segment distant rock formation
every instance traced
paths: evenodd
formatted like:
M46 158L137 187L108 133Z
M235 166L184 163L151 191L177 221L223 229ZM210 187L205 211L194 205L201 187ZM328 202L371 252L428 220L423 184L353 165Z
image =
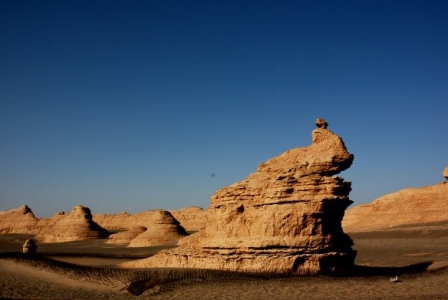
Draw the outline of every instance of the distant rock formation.
M0 234L34 234L36 229L37 224L39 221L29 207L25 205L18 208L7 211L0 211Z
M108 243L119 244L128 243L128 247L140 247L158 245L177 240L188 235L184 228L180 224L172 215L170 212L162 210L151 210L132 215L125 213L121 213L116 215L98 214L93 217L96 222L102 226L110 230L125 230L114 234L110 236Z
M327 129L328 124L323 119L315 121L318 128L312 132L312 144L308 147L292 149L261 164L255 173L249 175L246 179L217 191L211 199L211 204L208 210L208 224L203 230L179 241L179 248L163 251L147 259L124 263L124 267L170 267L203 268L256 271L293 272L304 274L311 274L344 271L353 265L356 252L352 248L352 240L342 230L341 223L345 209L353 202L347 197L351 189L351 184L334 175L348 168L353 160L353 155L348 152L341 138Z
M416 188L407 188L381 197L368 204L360 205L346 211L342 224L345 231L350 232L362 232L379 230L392 229L397 226L445 221L448 221L448 182L445 181L435 185Z
M123 231L118 232L110 235L108 240L107 243L110 244L128 244L139 235L146 231L147 229L146 227L142 226L132 226L130 229Z
M188 235L185 230L180 224L172 215L169 211L158 210L160 211L154 211L151 216L146 222L146 226L147 230L137 236L130 242L129 247L140 247L145 246L158 245L166 243L183 237Z
M122 230L126 230L131 228L132 227L137 225L138 224L133 224L132 215L126 212L120 212L122 213L114 214L95 214L93 215L93 219L96 223L110 231Z
M24 205L18 208L8 211L0 211L0 234L31 234L36 235L38 240L46 242L60 242L104 238L108 236L109 232L92 221L92 216L89 208L82 206L75 206L68 215L61 211L50 218L36 218L31 210L28 206Z
M92 216L90 208L78 205L73 207L70 213L67 214L59 212L49 219L42 219L39 224L38 238L46 242L61 242L107 238L110 233L92 220Z
M443 170L443 175L448 182L448 167L445 167L444 172Z
M171 213L180 223L187 231L198 231L202 229L206 226L207 222L207 211L197 206L192 207L184 208L178 210L170 211Z

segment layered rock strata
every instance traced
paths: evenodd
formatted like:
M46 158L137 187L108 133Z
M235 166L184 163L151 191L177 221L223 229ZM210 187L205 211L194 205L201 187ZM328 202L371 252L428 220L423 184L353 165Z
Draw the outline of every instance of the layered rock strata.
M38 234L38 238L46 242L62 242L106 238L111 234L106 230L93 221L91 212L89 208L79 205L77 205L67 214L59 212L49 219L41 219L38 225L39 229L37 233Z
M201 209L203 208L196 206L184 208L178 210L170 211L174 218L179 221L182 226L188 231L198 231L202 229L206 226L207 222L207 210Z
M108 236L109 232L94 222L89 208L82 206L75 206L69 214L60 211L50 218L36 218L31 210L28 206L24 205L18 208L8 211L0 211L0 234L9 234L13 233L20 234L31 234L36 235L38 240L48 242L61 242L83 240L100 238L104 238Z
M128 244L128 247L140 247L158 245L177 240L188 235L188 234L178 221L174 218L170 212L162 210L150 210L132 215L127 213L122 213L115 215L100 214L94 215L94 220L102 226L110 230L122 230L122 231L111 235L107 243L114 244Z
M0 234L34 234L39 220L34 214L28 206L24 205L14 209L7 211L0 211Z
M352 241L342 230L341 223L345 210L352 202L348 197L352 184L334 175L348 168L353 160L353 155L348 152L341 138L326 128L328 124L321 118L315 124L319 127L312 132L312 144L308 147L292 149L261 164L255 173L249 175L246 179L218 191L211 197L211 204L208 210L208 223L204 229L193 235L180 241L178 248L163 251L152 257L142 260L125 263L125 267L175 267L225 269L239 271L293 272L304 274L311 274L342 271L350 268L353 264L356 253L352 248Z
M381 197L368 204L359 205L347 211L342 223L344 230L348 232L361 232L381 230L393 230L396 226L423 224L427 224L437 222L448 221L448 182L445 181L435 185L415 188L407 188Z

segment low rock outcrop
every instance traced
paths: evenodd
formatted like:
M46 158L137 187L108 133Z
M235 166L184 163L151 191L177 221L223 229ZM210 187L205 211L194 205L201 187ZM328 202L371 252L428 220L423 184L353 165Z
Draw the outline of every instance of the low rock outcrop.
M361 232L381 230L390 230L397 226L439 222L448 220L448 182L445 181L435 185L416 188L407 188L381 197L368 204L359 205L347 211L342 223L345 231L350 232Z
M139 235L146 231L147 229L146 227L142 226L132 226L130 229L118 232L110 235L108 240L107 243L110 244L128 244Z
M137 247L157 245L163 244L172 241L179 239L188 235L185 230L176 219L172 216L170 212L161 210L159 211L154 211L151 216L146 222L146 226L147 230L133 238L128 246L131 247Z
M207 211L197 206L192 207L184 208L178 210L170 211L171 213L180 223L187 231L198 231L202 229L206 226L207 222Z
M211 197L211 204L208 210L208 222L206 227L199 232L179 241L179 248L163 251L150 258L126 263L125 267L176 267L278 272L292 272L310 274L344 271L353 265L356 252L351 247L353 242L342 230L341 223L345 210L352 202L348 197L352 184L334 175L348 168L353 160L353 155L348 152L341 138L326 128L328 124L322 119L318 119L315 124L319 127L312 132L312 144L308 147L292 149L261 164L255 173L249 175L246 179L218 191Z
M138 226L137 224L133 224L132 215L126 212L120 212L122 213L114 214L94 214L93 216L93 220L98 224L104 228L110 231L122 230L126 230L129 229L134 226Z
M111 235L108 243L128 243L128 247L140 247L158 245L177 240L188 235L184 228L180 224L172 215L170 212L162 210L150 210L132 215L127 213L122 213L114 215L102 214L94 215L94 220L99 224L109 230L122 230L121 232Z
M77 205L67 214L59 212L49 219L40 219L38 226L38 239L48 242L62 242L84 240L103 238L107 238L110 233L93 221L90 209L83 206Z
M36 227L39 221L29 207L24 205L14 209L7 211L0 211L0 234L34 234L36 230Z

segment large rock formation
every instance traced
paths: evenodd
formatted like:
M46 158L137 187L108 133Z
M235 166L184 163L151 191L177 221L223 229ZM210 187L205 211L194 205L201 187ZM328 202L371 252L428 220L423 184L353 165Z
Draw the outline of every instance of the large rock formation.
M29 207L25 205L18 208L7 211L0 211L0 234L34 234L36 229L37 224L39 221Z
M46 242L62 242L84 240L103 238L107 238L110 233L92 220L92 216L90 208L78 205L73 207L70 213L66 214L62 212L59 212L49 219L41 219L38 225L39 229L37 233L38 234L38 238Z
M249 175L246 179L217 191L211 199L211 204L208 210L208 224L202 231L180 241L178 248L160 252L155 256L142 260L125 263L125 267L175 267L284 272L294 272L308 274L335 272L349 268L353 265L356 252L351 248L352 240L342 231L341 224L345 209L353 202L347 197L351 189L350 183L334 175L348 168L353 160L353 155L348 153L342 140L326 128L328 124L321 118L315 124L319 127L312 132L312 144L308 147L292 149L260 165L255 173Z
M94 216L95 221L102 226L110 230L125 230L111 235L109 239L108 243L119 244L127 243L129 247L140 247L158 245L177 240L188 235L184 228L180 224L172 215L170 212L162 210L151 210L132 215L127 213L122 213L115 215L99 214Z
M350 232L360 232L380 230L391 230L398 226L416 224L440 222L441 221L448 221L448 182L446 181L435 185L416 188L408 188L380 197L371 203L357 206L347 211L342 223L345 231Z
M207 211L202 209L203 208L196 206L185 208L173 211L170 211L171 213L180 223L187 231L198 231L202 229L206 226L207 222Z

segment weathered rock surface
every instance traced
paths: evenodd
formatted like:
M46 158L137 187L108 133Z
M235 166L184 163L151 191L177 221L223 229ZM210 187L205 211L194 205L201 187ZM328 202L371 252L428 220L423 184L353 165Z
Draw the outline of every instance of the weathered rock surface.
M38 238L46 242L62 242L84 240L103 238L107 238L110 233L92 220L92 215L90 209L81 205L77 205L67 214L59 212L49 219L40 219L38 226Z
M0 211L0 234L34 234L36 229L37 224L39 221L28 206L24 205L18 208L7 211Z
M112 244L128 244L139 235L146 231L147 229L146 227L142 226L132 226L130 229L112 234L110 235L108 241L105 243Z
M132 215L127 213L122 213L115 215L99 214L94 216L95 221L102 226L110 230L125 230L112 235L107 243L128 243L128 247L140 247L158 245L177 240L188 235L184 228L180 224L172 215L170 212L162 210L150 210Z
M261 164L255 173L249 175L246 179L217 191L211 199L211 204L208 210L208 224L203 230L179 241L179 248L159 252L156 256L142 260L125 263L125 267L176 267L285 272L292 272L311 274L342 271L352 267L356 253L351 247L353 242L342 230L341 223L345 209L353 202L347 197L351 189L350 183L334 175L348 168L353 160L353 155L348 152L342 140L326 128L328 124L323 120L318 120L315 124L319 127L312 132L312 144L308 147L292 149Z
M108 236L109 232L94 222L89 208L79 205L74 207L70 213L66 214L62 211L58 212L50 218L36 218L31 210L28 206L24 205L18 208L8 211L0 211L0 234L9 234L13 233L20 234L31 234L36 235L38 240L46 242L59 242L83 240L100 238L104 238Z
M180 223L187 231L198 231L202 229L206 226L207 222L207 211L197 206L185 208L173 211L170 211L171 213Z
M132 219L132 215L126 212L122 212L118 214L93 214L93 220L98 224L104 228L110 231L121 230L125 230L129 229L134 226L138 226L138 224L133 224L134 220Z
M371 203L357 206L347 211L342 223L345 231L350 232L360 232L391 229L398 226L407 225L439 222L448 220L448 183L446 181L435 185L416 188L408 188L380 197Z
M137 236L130 241L129 247L138 247L156 245L163 244L175 240L179 239L188 235L185 230L176 219L172 216L170 212L161 210L159 211L153 211L153 212L146 222L146 226L147 230Z

